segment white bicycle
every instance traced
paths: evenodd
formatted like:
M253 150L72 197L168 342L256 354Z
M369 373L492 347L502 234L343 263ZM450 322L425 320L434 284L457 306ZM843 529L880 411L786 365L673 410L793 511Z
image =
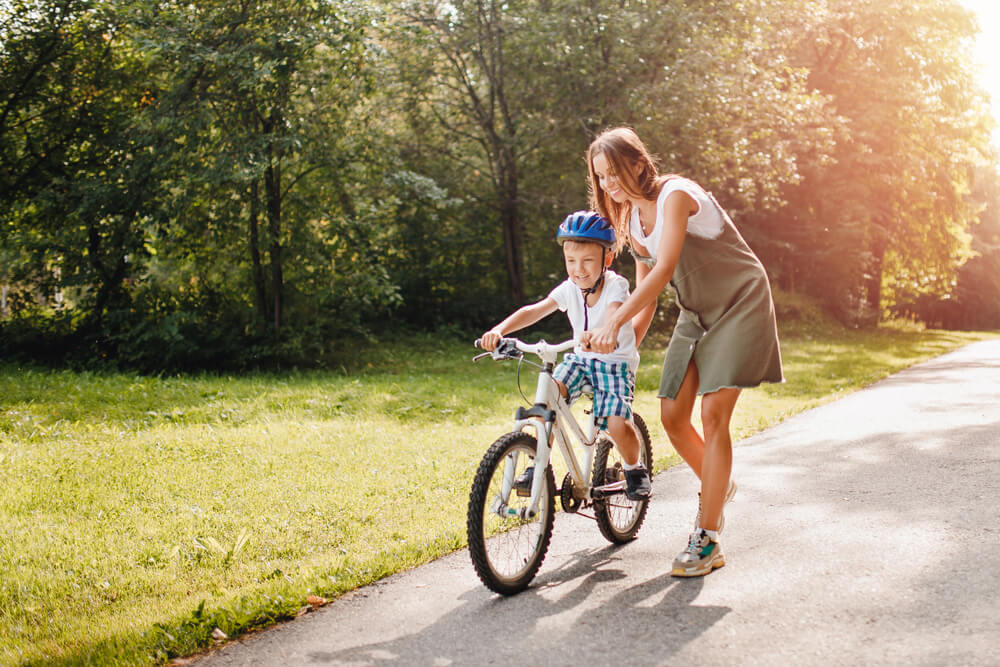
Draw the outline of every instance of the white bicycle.
M602 534L612 543L621 544L634 540L648 510L648 499L634 501L627 498L623 463L609 433L598 428L595 418L591 418L586 434L574 416L567 401L562 398L552 374L558 354L574 347L572 339L555 345L545 343L527 344L515 338L503 338L495 350L476 356L473 361L489 356L496 360L515 359L530 364L539 368L534 404L531 408L518 407L512 431L498 438L487 451L478 468L470 493L467 526L470 553L477 575L490 590L507 596L525 590L540 568L551 539L557 493L564 512L577 514L590 508ZM633 412L633 423L640 446L640 462L652 471L652 449L647 428L641 417ZM553 446L560 450L568 471L557 489L550 460ZM524 359L524 352L539 356L541 365Z

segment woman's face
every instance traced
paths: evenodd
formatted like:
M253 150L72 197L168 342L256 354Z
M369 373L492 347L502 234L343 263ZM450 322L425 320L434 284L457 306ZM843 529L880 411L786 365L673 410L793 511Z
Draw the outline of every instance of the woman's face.
M594 172L598 180L598 185L611 199L617 203L623 203L629 198L621 188L616 175L613 171L607 159L603 153L598 153L593 157L592 162Z

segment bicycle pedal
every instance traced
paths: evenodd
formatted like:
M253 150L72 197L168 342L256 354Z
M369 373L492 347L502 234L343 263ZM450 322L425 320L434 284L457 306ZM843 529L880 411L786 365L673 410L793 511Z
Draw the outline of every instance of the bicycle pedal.
M528 466L514 482L514 489L517 496L523 498L530 497L533 478L533 466Z

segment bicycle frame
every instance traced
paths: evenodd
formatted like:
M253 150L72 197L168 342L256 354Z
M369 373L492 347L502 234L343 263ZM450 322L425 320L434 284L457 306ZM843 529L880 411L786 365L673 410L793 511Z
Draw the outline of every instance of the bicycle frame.
M531 345L516 341L517 349L538 355L544 364L539 372L533 407L527 410L519 408L515 415L514 432L530 428L535 431L537 446L534 464L539 471L545 470L550 463L553 442L563 457L574 485L587 490L585 498L589 500L623 490L626 482L621 481L599 487L590 487L596 443L602 431L592 417L586 434L573 415L569 403L561 395L552 373L558 353L573 348L575 342L570 340L553 346L544 341ZM501 515L518 515L522 518L533 518L538 512L544 475L536 473L532 479L529 504L519 511L507 508L507 499L513 488L516 454L506 461L503 482L499 496L492 506ZM573 438L582 448L583 456L582 466L572 442ZM605 436L613 440L608 432L604 431Z
M475 356L474 361L490 355L496 360L524 359L524 353L536 354L542 361L538 375L533 405L516 409L513 429L497 438L485 453L476 472L470 491L467 524L470 556L478 577L492 591L509 596L524 590L538 572L552 537L557 496L565 513L580 514L595 521L602 535L613 544L624 544L634 539L646 516L649 503L644 494L629 498L626 465L614 442L598 424L603 420L589 415L589 426L575 417L568 400L562 398L553 375L558 354L574 347L575 342L526 344L515 338L501 338L491 351ZM645 422L633 410L631 424L637 436L640 460L651 470L653 450ZM553 450L559 450L568 470L558 487L550 464Z

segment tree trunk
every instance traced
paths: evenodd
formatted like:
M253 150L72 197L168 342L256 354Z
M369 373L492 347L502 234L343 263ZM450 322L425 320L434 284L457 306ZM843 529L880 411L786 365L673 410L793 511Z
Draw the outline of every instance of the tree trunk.
M862 322L867 326L875 326L879 322L881 314L881 298L883 271L883 264L886 247L885 241L880 235L873 238L871 247L872 259L864 283L865 292L864 309L861 315Z
M262 322L266 326L270 318L270 314L267 301L266 287L260 252L258 227L260 206L259 193L259 183L256 179L252 183L250 193L249 246L252 268L252 274L258 310Z
M505 251L505 264L509 281L509 293L513 302L518 305L523 304L525 296L524 287L524 267L523 232L518 203L518 179L516 162L510 149L504 146L499 152L498 166L500 219L503 232Z
M111 247L117 256L110 260L114 266L110 269L102 260L102 255L111 254L102 252L102 238L96 224L88 224L88 256L92 267L99 280L94 308L91 314L98 329L103 327L105 311L116 295L121 291L127 268L124 251L120 239L124 234L121 226L114 231ZM127 222L118 225L130 226Z
M279 332L282 324L283 294L282 250L281 239L281 172L280 159L272 158L265 172L265 184L266 206L270 239L269 258L270 256L273 306L273 322L275 334Z

